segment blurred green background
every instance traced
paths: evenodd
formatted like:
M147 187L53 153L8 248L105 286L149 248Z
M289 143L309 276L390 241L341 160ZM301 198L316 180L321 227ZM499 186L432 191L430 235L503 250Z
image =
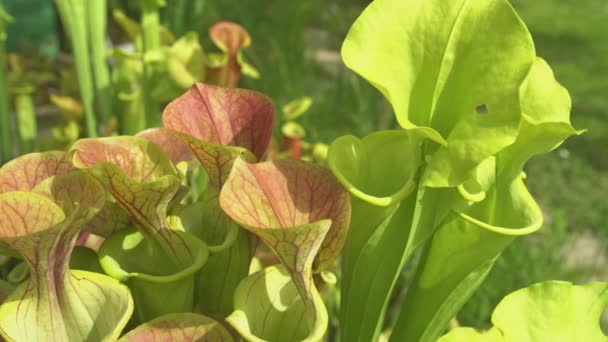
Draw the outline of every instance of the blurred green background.
M482 287L456 317L461 324L481 328L489 326L489 316L500 299L509 292L543 280L560 279L583 283L592 280L608 280L608 165L608 3L604 0L512 0L513 5L527 24L536 42L537 54L547 60L554 70L557 78L572 94L572 122L576 128L586 128L588 133L572 138L553 153L536 158L527 165L527 183L546 214L545 225L539 233L519 240L506 250ZM219 20L230 20L242 24L249 32L254 43L245 53L247 60L260 71L261 79L243 79L242 86L259 90L271 96L279 107L298 97L311 96L315 102L301 121L307 129L310 140L329 143L342 134L364 135L372 131L397 127L389 105L375 89L343 65L339 53L340 46L351 24L369 2L358 0L318 0L296 1L262 0L253 1L231 0L171 1L162 14L166 24L178 37L190 30L198 31L205 49L212 46L207 36L208 27ZM6 0L7 9L17 20L8 28L8 46L10 50L24 52L38 49L41 54L55 58L64 50L53 3L47 0ZM139 14L134 1L114 0L112 4L126 9L131 17L137 18ZM405 288L408 279L405 274L400 291ZM185 12L176 6L188 6Z

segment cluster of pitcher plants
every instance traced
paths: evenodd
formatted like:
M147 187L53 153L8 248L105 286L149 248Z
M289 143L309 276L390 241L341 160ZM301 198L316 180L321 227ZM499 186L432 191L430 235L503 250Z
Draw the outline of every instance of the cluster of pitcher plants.
M581 134L569 124L570 98L545 61L537 56L528 30L506 0L374 0L355 22L342 47L343 62L382 92L394 110L400 129L374 132L364 137L341 136L332 143L323 163L280 157L269 148L276 120L272 100L256 91L198 83L168 104L162 114L162 126L132 135L79 139L68 150L26 154L5 164L0 170L0 247L4 255L20 261L1 285L0 334L9 341L317 341L328 340L327 288L339 287L338 334L341 341L498 341L607 340L597 323L608 301L608 282L579 285L556 281L537 284L507 296L494 311L492 329L483 333L466 327L446 331L449 322L482 282L503 250L517 237L534 233L542 226L543 214L525 186L524 164L535 155L553 150L571 135ZM415 253L420 256L395 323L385 331L385 316L397 277Z

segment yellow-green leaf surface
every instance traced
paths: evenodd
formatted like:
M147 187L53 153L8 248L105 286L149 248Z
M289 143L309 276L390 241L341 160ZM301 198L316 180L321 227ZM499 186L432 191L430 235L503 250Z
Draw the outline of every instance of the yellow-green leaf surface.
M384 314L392 289L403 264L413 249L407 248L414 205L416 198L416 175L420 162L420 143L405 131L382 131L373 133L361 139L351 136L344 136L335 140L329 149L328 162L333 172L351 194L352 206L352 228L347 239L342 258L341 302L340 317L341 337L346 340L359 341L376 340L382 326Z
M301 161L289 160L252 164L236 159L233 169L220 194L220 206L235 221L261 238L274 252L290 275L294 285L300 295L305 312L305 321L308 325L309 331L308 339L316 340L323 336L327 327L327 314L324 304L319 298L312 276L313 260L316 272L331 269L343 246L350 222L350 202L348 194L328 171L317 165Z
M282 242L282 234L288 234L289 229L308 225L324 220L330 220L331 226L323 242L315 264L315 271L331 269L336 258L340 255L350 224L351 207L348 194L329 171L313 163L291 160L283 160L254 164L250 164L238 159L235 163L229 179L220 195L220 203L223 210L238 223L261 234L269 234L273 236L271 246L277 247L275 243ZM311 235L311 239L304 238L301 242L295 242L296 249L302 243L314 240ZM285 266L292 269L293 263Z
M100 210L105 200L103 188L91 177L79 171L75 171L49 178L37 185L32 192L17 191L0 194L0 211L5 216L0 225L0 239L19 252L30 267L30 278L16 289L0 308L0 331L7 340L25 341L52 340L57 341L96 341L116 339L132 314L133 302L128 288L107 276L89 272L68 270L69 261L80 227Z
M370 4L352 26L342 48L342 56L346 65L364 77L384 94L391 103L401 126L418 132L442 145L434 152L422 180L424 186L439 187L454 187L467 179L466 174L478 164L514 141L518 130L520 115L518 89L534 61L535 51L529 32L506 0L376 0Z
M165 127L172 131L188 145L209 175L212 183L218 188L222 185L229 173L235 158L240 156L250 161L259 160L264 154L269 144L274 123L274 108L270 99L264 95L254 91L242 89L231 89L196 83L191 89L167 105L163 113L163 122Z
M60 175L74 170L69 157L64 151L49 151L40 153L32 153L21 156L7 163L0 168L0 193L15 191L30 191L40 183L46 179L56 175ZM0 249L7 254L13 254L12 248L0 241Z
M218 190L213 187L208 187L202 194L198 201L186 207L180 214L181 221L186 231L209 244L210 255L208 261L197 275L197 289L199 309L204 313L214 316L220 315L227 316L233 309L233 294L239 282L249 274L249 266L252 256L249 233L226 215L220 207Z
M146 238L137 230L130 229L115 233L102 244L98 252L101 266L107 274L127 284L132 291L135 302L138 322L144 322L165 314L190 311L194 308L195 274L206 263L208 256L208 249L205 243L193 236L181 231L173 231L180 240L182 244L173 246L192 254L187 263L176 265L160 243L156 240Z
M116 201L129 215L131 219L145 235L160 242L167 254L178 262L190 263L194 252L190 251L182 239L170 229L166 217L167 207L173 198L182 180L171 162L159 146L142 138L125 136L93 139L83 139L76 142L72 147L73 161L74 165L90 173L110 192Z
M459 342L457 341L466 342L495 342L502 341L502 335L498 329L493 328L487 331L478 331L472 328L464 327L459 327L452 330L447 334L438 339L438 342Z
M197 32L190 32L181 37L170 46L163 46L147 54L145 59L153 59L159 67L158 82L155 82L151 91L153 95L162 101L169 101L180 95L183 91L188 89L195 83L205 80L206 68L207 70L206 56L200 44L199 38Z
M472 196L468 192L471 183L463 183L459 190L471 202L468 207L455 209L435 233L423 257L419 273L408 293L397 325L393 331L394 340L410 339L431 341L437 338L447 323L481 283L504 248L517 236L533 233L541 227L543 218L540 209L526 188L520 175L526 161L537 154L546 152L556 147L570 135L580 133L571 127L569 122L570 100L567 92L556 82L550 69L543 60L538 58L521 88L521 107L524 114L516 141L498 153L494 162L481 163L474 176L477 194Z
M276 265L261 270L251 275L241 282L235 293L234 299L235 311L226 320L246 341L255 342L266 341L270 342L321 341L328 318L324 307L318 310L315 326L312 330L306 326L307 315L304 303L296 287L291 279L290 274L283 265ZM322 300L314 287L315 301L322 303Z
M30 191L37 185L44 180L50 177L66 173L74 169L71 162L69 155L62 151L51 151L47 152L26 154L7 163L0 169L0 192L17 191Z
M477 332L470 328L457 328L441 338L440 342L478 341L482 342L499 342L516 341L520 342L549 341L561 342L572 341L580 341L599 342L608 341L608 337L602 331L599 324L603 311L608 307L608 283L602 283L598 282L585 285L575 285L571 283L560 281L546 281L514 292L505 297L497 306L492 316L494 327L487 332Z
M216 321L205 316L192 313L176 313L162 316L143 324L131 331L120 339L119 342L221 342L230 342L234 341L232 337L222 325Z
M194 273L203 266L207 258L207 249L204 243L195 237L172 229L167 221L167 207L174 198L182 179L161 147L145 139L138 137L109 137L111 138L85 139L76 142L72 148L74 165L90 173L112 194L117 204L129 214L131 221L135 223L141 234L128 230L122 230L106 239L100 249L100 262L105 272L118 279L127 281L134 294L139 320L144 321L169 313L188 311L193 307ZM166 300L168 295L175 296L173 301ZM146 264L140 260L149 260Z

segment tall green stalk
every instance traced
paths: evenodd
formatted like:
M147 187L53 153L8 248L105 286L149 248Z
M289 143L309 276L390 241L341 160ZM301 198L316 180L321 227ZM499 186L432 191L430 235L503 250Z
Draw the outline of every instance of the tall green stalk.
M6 12L0 3L0 145L0 165L13 158L13 143L11 127L10 111L6 70L6 53L5 49L6 35L6 25L14 19Z
M112 87L107 60L106 39L107 13L107 0L88 0L86 3L88 27L88 31L90 40L91 58L94 78L95 96L95 100L102 121L107 124L112 112Z
M85 119L86 135L89 137L97 137L97 121L94 110L94 101L95 91L91 69L91 59L88 47L87 38L87 2L80 0L57 0L57 4L60 15L66 31L70 39L76 66L81 99L85 110Z
M145 79L144 86L144 106L146 114L146 119L148 126L154 127L160 125L159 103L154 97L151 92L158 72L155 62L146 61L146 56L150 52L160 47L160 18L159 9L165 5L165 0L141 0L142 14L141 21L141 25L143 40L143 54Z
M173 34L175 34L178 38L185 34L186 18L189 14L188 7L188 0L174 0L168 8L169 12L169 19L168 26Z
M35 146L37 134L37 125L34 100L33 101L34 87L25 85L27 86L12 89L15 96L15 108L20 146L19 153L24 154L30 153L35 150Z

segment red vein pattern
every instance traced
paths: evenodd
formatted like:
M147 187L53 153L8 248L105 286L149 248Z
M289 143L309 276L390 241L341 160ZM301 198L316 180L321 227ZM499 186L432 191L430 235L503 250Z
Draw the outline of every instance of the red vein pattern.
M206 80L211 83L227 87L236 87L240 78L241 66L238 59L238 55L241 50L247 48L251 43L251 39L247 31L241 26L235 23L224 21L214 24L209 31L209 35L212 40L226 55L227 59L225 64L217 67L209 67L207 71Z
M262 157L268 146L274 125L274 108L272 102L267 96L251 90L222 88L201 83L196 83L190 90L167 105L163 113L163 123L166 128L190 135L209 144L242 147L252 152L258 160Z
M186 134L175 131L171 131L174 135L178 137L189 147L208 174L211 184L218 189L223 185L229 174L235 159L240 156L248 161L254 161L255 157L245 149L219 145L210 144Z
M157 145L143 138L122 136L120 137L115 137L88 139L82 139L78 141L73 145L72 150L74 154L72 162L78 167L90 167L102 163L109 163L117 165L128 177L140 182L146 182L155 180L168 174L176 174L176 170L170 162L162 149Z
M293 160L283 160L254 164L249 164L238 158L234 164L233 169L220 194L220 206L232 219L263 239L266 244L274 251L284 267L288 270L297 289L301 296L306 313L307 322L310 327L314 326L320 312L325 312L322 301L318 301L312 275L313 261L318 254L316 267L318 271L331 268L343 246L350 220L350 196L329 171L315 164Z
M74 169L71 163L69 156L63 151L50 151L48 152L27 154L13 160L4 165L0 170L0 193L11 191L30 191L39 183L43 180L49 177L66 173Z
M214 320L205 316L192 313L179 313L161 316L136 328L121 338L118 342L230 342L234 341L232 337L223 326Z
M160 128L153 128L140 132L135 136L140 137L150 141L156 144L163 149L173 164L176 165L183 161L190 161L194 159L194 155L188 146L183 143L181 139L170 133L166 129Z
M4 216L4 220L0 221L0 240L8 244L20 253L30 268L30 279L16 289L0 308L0 333L9 340L37 341L66 341L91 339L102 340L115 338L125 325L133 310L132 300L128 289L110 277L92 273L69 270L69 261L80 227L104 206L105 194L102 187L91 177L80 171L74 171L49 178L34 187L34 192L8 192L0 195L0 211Z
M342 249L350 224L350 196L329 171L315 164L293 160L284 160L255 164L249 164L241 160L237 160L220 196L220 203L224 211L241 225L259 230L268 229L274 230L281 229L286 230L327 219L331 220L331 226L324 240L315 266L318 271L330 268ZM307 241L299 239L293 242L299 246Z
M193 254L188 245L179 234L175 233L170 227L167 221L167 207L176 194L181 182L176 170L159 146L142 138L130 137L111 137L113 138L84 139L75 143L72 149L73 153L73 162L76 167L87 169L113 196L120 207L126 211L131 219L141 230L145 235L158 241L169 255L180 265L189 265L192 261Z

